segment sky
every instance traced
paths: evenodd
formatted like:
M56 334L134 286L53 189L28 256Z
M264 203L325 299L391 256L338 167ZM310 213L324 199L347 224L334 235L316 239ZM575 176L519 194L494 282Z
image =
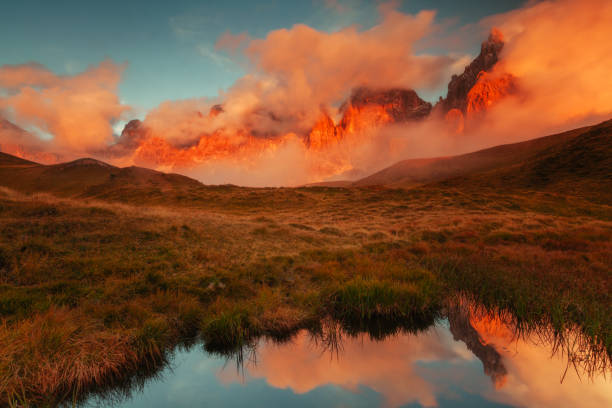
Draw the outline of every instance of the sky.
M163 101L217 95L219 90L226 89L245 73L244 61L216 49L215 44L224 33L247 33L250 37L263 38L270 31L281 28L290 28L296 24L305 24L318 30L330 32L354 24L364 28L374 25L380 17L376 10L380 2L355 0L251 1L226 1L220 2L188 0L167 1L155 0L139 1L20 0L3 2L0 23L0 65L36 62L61 75L81 72L108 57L117 63L127 63L119 88L119 96L122 102L132 107L134 116L140 117ZM424 9L435 9L437 22L448 32L462 26L464 36L451 51L475 55L483 38L482 28L466 34L465 26L476 25L483 17L520 7L525 2L514 0L485 1L478 0L466 1L442 0L438 1L410 0L397 3L398 10L413 14ZM421 95L426 99L434 99L443 90L434 90Z
M357 180L402 160L462 154L497 145L518 142L603 121L612 117L612 88L608 86L612 64L612 2L608 0L401 1L325 0L246 2L146 1L99 1L3 1L0 18L0 119L14 123L24 132L0 122L0 151L48 164L89 156L120 166L136 165L189 175L205 183L259 186L297 185L328 180ZM449 82L479 54L482 41L503 43L490 67L482 68L459 110L441 104L422 120L394 121L382 104L353 105L351 95L359 87L382 95L392 89L412 90L433 106L446 95ZM142 119L140 126L125 128L131 119Z

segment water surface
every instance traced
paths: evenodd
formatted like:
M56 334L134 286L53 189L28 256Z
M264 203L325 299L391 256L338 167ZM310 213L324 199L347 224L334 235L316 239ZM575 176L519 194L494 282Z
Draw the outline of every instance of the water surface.
M229 357L205 352L201 345L176 351L169 365L154 378L128 392L91 399L84 405L90 407L260 407L498 407L612 407L612 382L600 363L587 364L589 355L577 348L569 359L579 364L568 364L568 349L555 347L551 339L541 333L519 336L515 330L497 318L450 312L447 317L429 328L416 334L404 331L376 341L367 333L347 334L332 324L325 331L314 333L302 331L283 344L263 338L240 354ZM574 340L568 338L568 344L577 344Z

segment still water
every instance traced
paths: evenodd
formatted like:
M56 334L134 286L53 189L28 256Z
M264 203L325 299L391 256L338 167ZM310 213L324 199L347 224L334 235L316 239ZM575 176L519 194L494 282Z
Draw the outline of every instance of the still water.
M175 352L168 366L151 379L126 391L91 398L84 406L95 407L386 407L612 407L612 382L607 358L598 357L580 347L580 342L570 336L555 348L554 339L544 332L518 335L516 330L498 318L461 313L450 313L434 325L416 334L404 331L376 340L366 333L347 334L331 323L326 333L300 332L284 343L261 339L240 354L229 357L206 353L199 345Z

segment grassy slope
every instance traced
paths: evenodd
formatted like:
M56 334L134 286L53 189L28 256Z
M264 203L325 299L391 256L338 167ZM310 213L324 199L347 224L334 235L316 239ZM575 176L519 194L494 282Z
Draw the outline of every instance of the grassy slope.
M168 185L154 173L132 175L102 176L103 183L79 189L62 187L54 193L72 197L24 196L7 190L0 192L0 314L4 322L0 335L0 399L53 402L140 370L144 361L154 366L172 346L200 331L210 349L237 346L260 334L281 336L329 315L347 321L381 318L417 325L429 323L438 313L446 298L457 290L465 291L486 305L510 311L522 325L551 324L559 331L575 323L610 354L612 349L611 273L612 269L612 214L606 197L594 186L609 179L609 156L600 152L606 141L604 132L584 136L597 149L583 152L585 141L559 145L516 169L506 168L503 184L513 188L499 190L495 173L454 179L417 189L355 188L248 189L229 186L207 187L183 178ZM539 175L544 164L557 183L531 184L532 174ZM574 161L576 154L590 164L578 175L562 165ZM560 176L573 188L559 190ZM119 177L139 178L128 187ZM583 191L574 187L585 179ZM116 172L107 168L95 172Z
M26 161L3 153L0 157L0 177L1 185L21 192L29 193L46 192L62 197L82 197L93 198L98 195L103 195L117 192L121 190L144 191L148 194L185 191L189 189L202 187L201 183L182 175L161 173L153 170L135 167L118 168L93 159L82 159L71 162L54 165L43 165Z
M542 150L520 162L505 166L489 171L476 174L460 179L448 180L447 185L457 184L467 188L491 187L505 190L520 189L530 189L540 191L546 191L574 196L582 196L591 200L597 200L602 203L612 203L612 121L608 121L581 132L576 136L550 146Z
M523 142L498 146L458 156L434 158L404 160L374 174L354 182L353 186L364 186L383 185L397 187L411 187L424 184L499 168L523 162L537 156L541 152L570 140L589 130L592 127L586 127L558 134L539 138Z
M13 156L2 152L0 152L0 167L12 167L31 166L39 165L38 164L30 161Z

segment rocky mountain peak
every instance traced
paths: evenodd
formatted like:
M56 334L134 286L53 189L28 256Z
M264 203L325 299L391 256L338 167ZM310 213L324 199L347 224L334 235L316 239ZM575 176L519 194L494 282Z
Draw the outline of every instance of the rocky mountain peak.
M499 56L504 46L503 36L501 32L494 28L491 31L487 40L481 44L481 50L478 56L467 66L462 74L453 76L448 86L448 90L447 97L438 102L444 113L454 109L458 109L465 114L467 107L467 98L470 91L478 81L481 72L489 72L499 60Z
M415 91L410 89L395 88L387 89L373 89L365 87L359 87L354 90L348 100L341 106L340 111L346 114L350 107L354 108L358 110L368 107L380 107L387 113L393 122L398 122L423 118L428 115L431 109L431 104L421 99Z

